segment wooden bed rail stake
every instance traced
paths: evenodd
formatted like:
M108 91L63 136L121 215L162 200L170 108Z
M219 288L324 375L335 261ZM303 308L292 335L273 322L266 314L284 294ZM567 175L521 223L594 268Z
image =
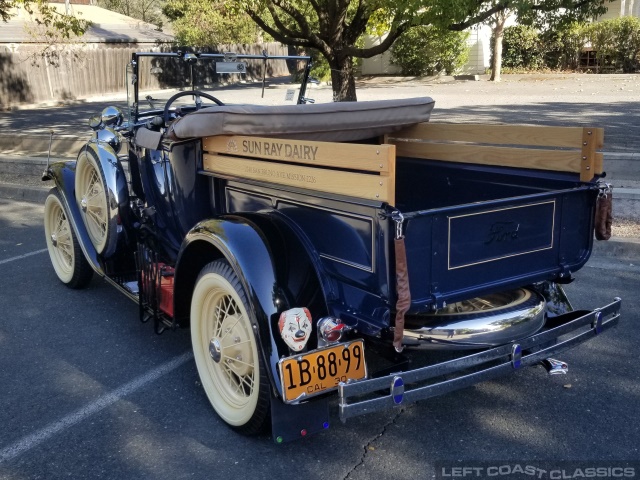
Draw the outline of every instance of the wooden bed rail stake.
M602 173L602 165L598 165L596 158L597 154L596 149L603 147L603 129L588 128L583 128L582 140L580 178L583 181L590 181L596 173Z
M603 173L603 162L602 153L596 151L603 147L604 132L601 128L512 125L456 124L422 123L389 135L388 142L397 145L397 155L434 160L572 172L579 173L581 181L590 181L594 175Z

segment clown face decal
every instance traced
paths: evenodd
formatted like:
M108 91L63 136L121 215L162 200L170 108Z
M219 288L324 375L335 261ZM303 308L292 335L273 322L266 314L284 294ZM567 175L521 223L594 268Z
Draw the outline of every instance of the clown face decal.
M304 349L308 341L312 328L310 311L306 308L296 308L285 311L281 315L278 324L281 335L288 347L294 352L298 352Z

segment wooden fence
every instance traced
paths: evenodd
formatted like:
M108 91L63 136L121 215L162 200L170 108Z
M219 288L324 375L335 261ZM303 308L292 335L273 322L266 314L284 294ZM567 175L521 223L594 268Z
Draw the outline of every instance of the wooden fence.
M0 108L23 103L34 103L63 101L113 93L126 94L125 74L126 66L131 59L131 54L136 51L162 51L168 47L134 45L128 44L88 44L75 46L62 52L53 64L38 54L42 47L27 45L15 47L0 46ZM287 55L287 47L277 43L270 43L262 45L231 45L223 47L222 51L229 51L246 54L261 54L265 49L269 55ZM281 73L275 65L267 69L269 74Z

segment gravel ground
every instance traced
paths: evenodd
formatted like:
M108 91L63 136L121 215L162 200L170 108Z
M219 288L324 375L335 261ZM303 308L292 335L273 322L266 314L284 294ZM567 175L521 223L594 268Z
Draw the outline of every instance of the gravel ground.
M632 219L618 218L614 218L612 224L612 235L616 237L629 238L633 238L640 239L640 223Z

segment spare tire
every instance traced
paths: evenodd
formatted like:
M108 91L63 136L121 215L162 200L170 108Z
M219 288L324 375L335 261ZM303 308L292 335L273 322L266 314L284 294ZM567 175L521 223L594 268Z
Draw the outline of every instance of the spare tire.
M117 207L115 200L111 201L104 172L99 162L95 157L92 149L84 148L79 155L76 166L75 189L76 200L80 209L82 218L92 243L97 253L107 257L115 252L117 240Z
M492 347L521 339L534 334L543 327L545 320L545 299L535 291L524 288L518 288L450 304L436 312L417 315L407 316L404 337L405 345L415 345L443 349L476 349Z

